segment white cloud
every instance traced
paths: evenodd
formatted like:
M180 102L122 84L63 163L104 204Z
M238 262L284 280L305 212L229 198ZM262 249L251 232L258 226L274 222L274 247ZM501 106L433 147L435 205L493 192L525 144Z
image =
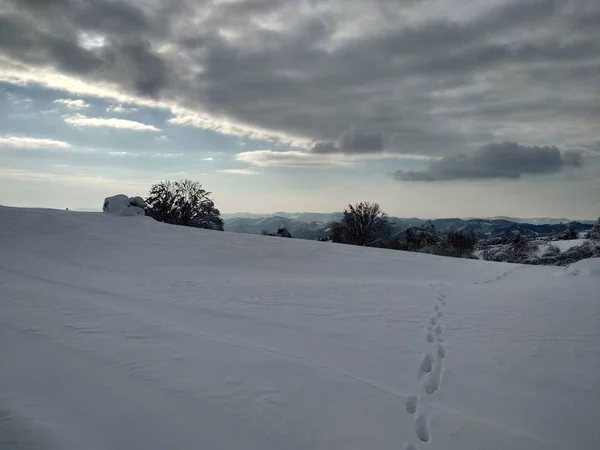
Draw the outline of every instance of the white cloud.
M116 113L125 114L136 112L139 110L135 108L126 107L121 104L117 104L111 106L107 108L107 112L112 112Z
M201 159L204 161L212 161L215 159L212 157L206 157Z
M131 152L123 151L111 151L107 153L111 156L122 157L135 157L140 156L138 155L140 154Z
M67 149L71 147L69 143L62 141L51 139L43 139L19 136L0 136L0 147L6 147L28 149Z
M206 114L197 113L175 106L170 108L175 116L167 121L173 125L188 126L215 131L221 133L254 140L261 140L306 146L310 145L310 141L287 135L287 134L259 128L239 123L234 123L224 118L216 118Z
M90 105L82 100L80 99L58 99L54 101L54 103L63 105L70 109L84 109L89 107Z
M338 153L318 154L302 151L286 151L264 150L258 150L239 153L235 157L236 160L248 163L254 166L265 167L303 167L307 168L311 167L316 168L320 167L347 166L360 162L376 160L395 159L437 159L426 157L419 155L390 153L381 152L383 153L350 155Z
M72 172L67 175L61 171L60 173L46 172L40 172L17 169L6 169L0 168L0 179L9 179L21 181L50 182L55 182L63 184L82 185L96 185L118 189L126 187L133 187L140 191L146 188L148 184L155 181L152 179L140 179L126 178L125 174L118 178L108 178L98 174L82 172Z
M248 175L254 175L258 174L250 169L221 169L223 170L218 170L218 172L223 173L233 174Z
M179 158L184 156L184 153L156 153L152 156L154 157L159 158Z
M106 44L106 38L98 33L91 33L82 31L78 33L79 43L81 46L87 50L91 50L96 49L102 47Z
M168 120L169 124L187 126L217 131L221 133L258 140L262 139L266 140L271 139L295 146L308 147L312 141L299 137L257 128L253 126L239 123L234 124L228 120L214 116L202 111L193 111L173 101L159 101L130 94L125 94L117 85L110 83L93 81L88 81L59 72L50 68L41 69L27 66L0 55L0 81L11 84L20 85L34 84L78 95L83 95L112 100L119 104L131 104L151 108L169 110L175 117Z
M135 121L113 118L96 118L84 116L80 114L65 116L64 120L66 123L78 127L92 127L96 128L100 127L104 127L129 130L134 131L150 131L157 132L161 130L154 126Z

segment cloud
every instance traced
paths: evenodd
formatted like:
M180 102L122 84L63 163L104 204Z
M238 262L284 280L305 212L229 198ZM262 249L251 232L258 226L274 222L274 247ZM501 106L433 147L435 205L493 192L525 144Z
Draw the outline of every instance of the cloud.
M134 131L148 131L157 132L162 130L152 125L150 125L135 121L113 118L97 118L87 117L80 114L66 116L64 119L65 122L73 126L80 127L91 127L95 128L104 127L129 130Z
M70 109L84 109L89 107L90 105L82 100L80 99L58 99L54 101L54 103L63 105Z
M254 175L258 174L250 169L222 169L217 171L217 172L230 174L245 175Z
M107 112L111 112L121 114L127 114L137 112L138 110L139 109L135 108L126 107L120 104L110 106L107 108Z
M144 189L148 184L154 181L150 179L140 179L136 180L127 178L122 175L117 178L108 178L99 174L94 173L76 172L70 172L68 175L59 169L59 173L33 171L18 169L6 169L0 168L0 178L24 181L31 181L47 183L50 182L55 182L71 184L75 186L88 185L97 185L104 188L109 187L113 189L121 189L125 186L137 189Z
M206 1L91 0L6 0L0 7L0 79L43 83L72 92L95 92L119 102L168 108L175 114L170 124L196 127L253 139L277 139L307 149L316 142L312 152L357 154L382 151L430 155L448 155L489 142L509 140L528 143L585 144L598 141L600 86L596 80L600 65L600 30L595 19L600 17L600 3L589 0L510 0L478 1L466 8L463 0L391 2L387 0L326 0L318 2L299 0ZM361 133L343 132L353 123Z
M238 153L235 157L236 160L261 167L324 167L348 165L348 162L339 161L330 155L315 155L309 152L295 151L283 151L261 150Z
M138 157L139 155L140 154L126 151L111 151L107 153L109 154L107 155L118 157Z
M582 154L573 150L562 154L557 147L547 146L526 146L511 142L491 144L483 147L473 154L463 154L445 157L439 160L430 162L426 170L421 171L395 172L394 179L401 181L434 181L468 179L490 179L497 178L516 179L526 175L554 174L568 167L579 168L583 166Z
M184 153L160 153L160 152L152 155L152 157L157 158L179 158L184 156Z
M4 147L24 149L65 149L72 148L70 144L63 141L51 139L44 139L19 136L0 136L0 148Z
M287 151L265 150L258 150L239 153L235 156L235 160L260 167L287 167L310 168L319 168L347 166L362 162L368 161L388 159L423 159L428 160L432 158L428 157L424 157L420 155L407 155L390 153L360 154L350 155L339 153L317 153L305 151Z
M317 142L312 148L312 152L319 154L338 153L356 154L367 153L375 153L384 151L384 133L378 132L358 131L353 127L341 134L336 142L328 141Z
M295 142L297 145L304 146L309 144L309 140L304 140L289 136L284 133L277 132L232 122L227 119L217 119L207 114L199 114L177 107L173 109L175 117L168 119L168 123L173 125L188 126L219 132L224 134L258 140L275 140L288 143Z

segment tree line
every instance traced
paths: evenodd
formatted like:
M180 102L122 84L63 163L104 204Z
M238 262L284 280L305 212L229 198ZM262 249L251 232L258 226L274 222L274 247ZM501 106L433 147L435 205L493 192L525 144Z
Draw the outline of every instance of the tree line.
M393 235L393 225L377 203L362 202L355 205L348 205L340 221L331 223L329 235L322 237L318 240L352 245L422 252L457 257L472 257L478 238L472 233L452 230L443 234L437 234L431 222L423 227L406 230L403 236ZM224 231L224 222L211 197L212 193L207 191L197 182L185 179L177 181L163 181L152 186L148 196L145 200L145 213L159 222L192 227ZM286 229L280 229L272 236L292 237Z

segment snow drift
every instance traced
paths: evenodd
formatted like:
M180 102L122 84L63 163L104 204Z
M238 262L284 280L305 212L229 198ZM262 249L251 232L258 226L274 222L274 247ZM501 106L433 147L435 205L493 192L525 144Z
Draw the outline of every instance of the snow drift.
M123 194L119 194L117 195L105 198L103 205L103 212L113 213L122 216L126 216L145 215L144 211L145 203L143 198L138 196L134 197L129 197Z
M567 277L564 268L513 265L305 241L225 233L161 224L146 217L122 218L112 214L0 208L0 448L120 450L140 449L281 450L395 450L404 448L496 450L596 449L600 447L600 311L597 260L578 262Z

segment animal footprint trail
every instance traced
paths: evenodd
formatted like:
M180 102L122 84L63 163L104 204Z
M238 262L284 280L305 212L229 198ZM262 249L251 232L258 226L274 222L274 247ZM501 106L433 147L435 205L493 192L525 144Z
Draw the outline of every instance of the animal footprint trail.
M406 400L405 404L407 412L412 415L416 413L419 401L419 397L416 395L410 395Z
M438 343L437 348L437 352L439 357L441 358L445 358L447 354L447 352L446 348L442 343Z
M430 433L430 426L428 416L425 414L420 414L417 418L415 422L415 431L417 436L419 440L426 443L430 442L431 438Z
M429 395L433 394L440 389L443 371L443 361L441 361L433 367L433 370L428 373L423 385L425 392Z
M433 368L434 360L433 356L429 353L425 353L421 359L421 362L419 367L420 375L421 377L423 374L427 374L431 372L432 372Z
M436 315L429 318L426 327L426 339L428 343L432 345L432 349L436 357L428 352L424 353L420 360L419 369L419 379L426 394L431 395L440 390L441 383L444 370L444 364L447 354L447 350L444 344L444 329L441 322L445 315L444 308L447 304L446 295L438 291L437 303L433 306ZM415 432L418 439L423 443L427 443L431 442L430 418L424 413L418 412L419 408L420 398L418 395L411 395L405 399L405 407L407 412L411 415L416 415L415 422ZM419 444L408 443L404 445L404 450L419 450Z

